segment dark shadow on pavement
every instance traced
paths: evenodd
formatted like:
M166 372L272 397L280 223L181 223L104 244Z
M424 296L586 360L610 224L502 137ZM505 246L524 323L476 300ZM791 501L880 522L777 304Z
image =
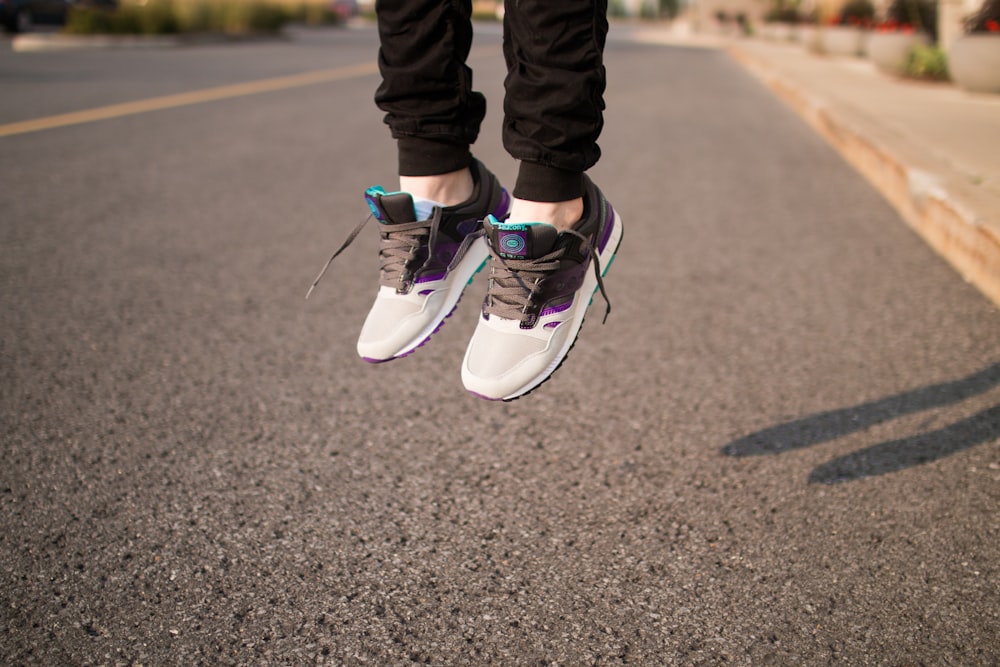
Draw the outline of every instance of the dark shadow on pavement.
M978 413L968 418L935 431L882 443L835 459L814 469L808 477L810 483L834 484L898 471L910 467L931 462L943 457L1000 437L1000 404Z
M937 384L851 407L819 413L755 432L733 441L722 448L724 455L739 457L773 454L823 443L904 415L958 402L986 391L1000 383L1000 362L960 380Z
M738 457L774 454L820 444L904 415L956 403L1000 385L1000 361L962 379L936 384L847 408L817 413L755 432L726 444L721 450L724 455ZM928 433L879 444L820 466L810 474L809 482L836 483L896 471L943 457L1000 436L1000 406L996 406L947 427Z

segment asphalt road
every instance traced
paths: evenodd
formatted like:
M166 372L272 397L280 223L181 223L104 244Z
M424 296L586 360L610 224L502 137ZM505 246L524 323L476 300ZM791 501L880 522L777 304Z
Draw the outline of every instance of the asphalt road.
M418 355L373 367L355 358L354 342L376 286L375 233L370 228L334 266L308 303L302 295L328 254L367 212L360 192L371 183L394 184L395 150L370 100L377 76L363 71L315 83L0 137L0 662L11 665L424 664L447 665L997 665L1000 652L1000 312L922 244L878 195L778 100L720 51L633 44L617 31L607 50L609 86L603 160L591 173L626 219L625 243L606 283L613 309L606 326L592 316L567 364L540 390L510 405L477 400L461 388L459 365L485 286L476 282L447 326ZM367 30L299 32L294 40L157 50L16 54L0 43L0 125L188 91L373 63L375 34ZM495 28L479 37L470 65L492 105L476 153L509 183L515 171L498 140L503 65Z

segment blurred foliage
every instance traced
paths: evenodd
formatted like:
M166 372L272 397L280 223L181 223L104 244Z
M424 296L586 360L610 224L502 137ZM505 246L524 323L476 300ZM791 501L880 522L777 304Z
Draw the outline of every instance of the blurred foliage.
M682 9L681 0L660 0L661 15L665 15L670 18L676 18Z
M804 18L800 10L798 0L773 0L771 6L764 16L764 22L772 22L794 24L804 22Z
M798 24L802 18L796 8L790 7L784 7L780 8L772 8L764 15L764 21L770 23L779 23Z
M889 26L897 29L908 26L917 31L922 31L930 34L934 42L937 38L937 2L933 0L893 0L886 11L885 22L879 25L883 27Z
M315 26L326 25L336 25L344 21L343 15L327 4L306 3L299 5L292 10L292 20L297 22Z
M920 79L945 81L949 79L946 52L936 45L931 46L917 45L909 52L904 72L907 77Z
M720 24L725 25L732 23L744 34L749 36L754 34L754 28L745 12L741 12L731 15L723 10L717 10L714 15L716 19Z
M609 0L608 7L608 16L618 18L637 18L650 20L667 19L675 18L681 9L681 0L646 0L638 5L638 16L630 14L628 5L622 0Z
M195 33L219 33L231 35L276 33L291 21L315 25L327 25L339 23L343 18L327 5L305 3L296 5L258 0L150 0L144 4L123 4L113 9L85 6L72 7L63 31L70 34L163 35Z
M875 14L875 8L871 0L848 0L840 9L838 13L832 17L829 23L833 25L844 25L865 27L870 26L873 22Z
M964 23L965 30L970 33L979 33L983 32L1000 34L1000 0L984 0L980 10L968 18Z
M115 8L88 6L71 7L63 31L72 34L141 34L152 35L175 34L180 32L180 24L172 7L165 0L152 3L146 6L125 5Z

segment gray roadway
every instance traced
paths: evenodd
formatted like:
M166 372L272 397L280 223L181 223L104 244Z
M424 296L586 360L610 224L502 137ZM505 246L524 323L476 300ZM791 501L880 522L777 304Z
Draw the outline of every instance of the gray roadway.
M458 369L485 284L478 280L446 327L416 356L373 367L355 358L354 342L374 289L374 228L337 261L310 302L301 297L327 255L366 212L360 190L372 183L392 184L394 150L371 102L374 75L0 138L0 663L15 665L369 664L996 665L1000 655L1000 312L927 249L862 179L755 80L719 51L636 45L616 36L608 47L609 90L603 161L592 171L628 225L621 252L606 284L614 309L605 327L591 316L568 363L539 391L511 405L479 401L462 390ZM292 41L144 51L17 55L0 43L0 124L130 100L364 62L374 57L374 32L305 32ZM495 29L479 38L472 64L492 106L476 152L509 183L515 170L498 140L502 64Z

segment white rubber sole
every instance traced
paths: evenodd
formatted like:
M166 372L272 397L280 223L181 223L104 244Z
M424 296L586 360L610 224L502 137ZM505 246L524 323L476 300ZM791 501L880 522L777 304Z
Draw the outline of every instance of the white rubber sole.
M490 253L485 238L476 240L468 249L462 260L450 274L451 281L445 301L432 320L400 350L392 356L384 359L379 359L364 357L366 361L378 363L400 358L408 355L427 342L453 312L467 287L473 280L476 274L484 267Z

